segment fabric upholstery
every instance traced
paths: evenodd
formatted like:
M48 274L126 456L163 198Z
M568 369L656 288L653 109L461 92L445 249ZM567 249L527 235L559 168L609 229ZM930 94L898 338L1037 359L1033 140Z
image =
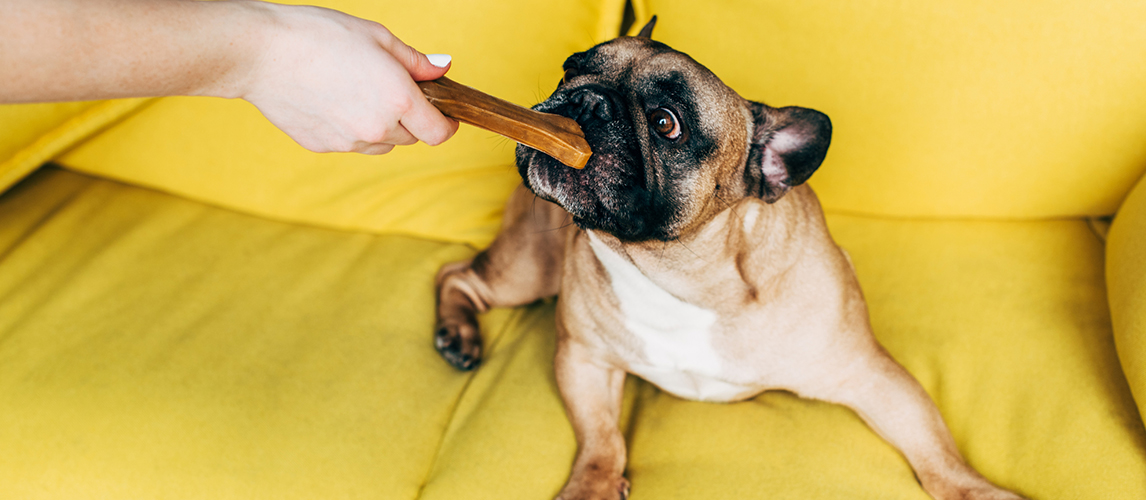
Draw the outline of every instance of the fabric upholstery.
M1140 180L1120 210L1111 228L1108 238L1106 269L1114 334L1119 355L1124 371L1133 391L1141 414L1146 414L1146 180Z
M576 445L553 380L553 302L493 311L481 318L488 348L486 363L475 372L459 373L438 358L431 345L434 272L441 263L473 255L468 247L404 237L347 232L269 221L143 189L47 168L0 198L0 440L0 497L33 498L549 498L566 479ZM1140 498L1146 494L1146 433L1117 363L1103 291L1102 244L1083 221L1011 222L912 221L831 215L830 228L855 261L879 339L924 385L938 403L967 459L991 478L1036 498ZM767 494L771 498L926 498L903 459L847 409L773 392L737 405L684 402L630 377L623 425L630 445L633 498L723 498Z
M1134 182L1146 168L1146 57L1146 3L1130 0L1095 3L1078 0L1032 3L1019 0L946 0L922 2L840 1L728 1L699 5L686 0L634 0L643 14L660 16L653 37L691 55L745 97L778 106L806 106L828 113L834 124L833 141L825 163L811 180L828 210L896 216L1038 218L1113 214Z
M27 104L0 106L0 193L10 187L44 163L54 158L73 146L149 103L149 99L127 99L118 101Z
M837 242L851 254L867 299L876 337L923 384L941 410L964 456L984 475L1035 499L1131 499L1146 494L1146 434L1121 372L1112 341L1103 282L1103 245L1083 221L1008 222L894 220L829 214L828 223ZM787 393L767 393L746 404L718 405L682 401L655 390L645 390L638 399L630 439L630 476L643 498L878 498L927 499L904 460L847 409L799 399Z
M0 199L0 269L0 463L0 498L414 498L431 466L444 429L469 378L443 363L431 346L432 277L439 264L469 255L465 247L393 236L376 237L259 220L150 191L51 169L32 177ZM490 322L503 325L514 313L503 311Z

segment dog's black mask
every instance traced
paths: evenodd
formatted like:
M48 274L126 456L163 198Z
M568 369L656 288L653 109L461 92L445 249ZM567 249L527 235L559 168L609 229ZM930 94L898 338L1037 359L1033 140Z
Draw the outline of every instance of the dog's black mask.
M526 187L538 196L564 208L582 229L606 231L624 241L673 240L700 221L749 194L774 202L791 187L805 181L823 160L830 137L830 123L823 114L802 108L775 109L743 99L690 57L650 38L652 22L638 37L622 37L569 57L564 64L565 76L552 95L532 109L573 118L579 123L594 154L584 169L572 169L529 147L519 145L516 152L518 168Z

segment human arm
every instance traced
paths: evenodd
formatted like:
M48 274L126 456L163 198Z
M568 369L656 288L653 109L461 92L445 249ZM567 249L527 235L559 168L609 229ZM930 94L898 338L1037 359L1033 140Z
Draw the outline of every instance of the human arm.
M253 104L273 123L306 148L315 151L354 151L377 154L419 140L436 145L456 132L457 123L445 117L427 102L413 81L439 78L449 68L432 66L426 56L404 44L381 25L327 9L249 1L202 2L179 0L5 0L6 12L0 18L0 68L4 68L4 78L0 78L0 102L33 102L147 96L198 95L245 99Z

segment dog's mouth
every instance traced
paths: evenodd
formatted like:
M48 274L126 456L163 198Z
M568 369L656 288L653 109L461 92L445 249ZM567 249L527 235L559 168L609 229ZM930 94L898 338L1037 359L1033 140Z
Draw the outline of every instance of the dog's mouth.
M660 200L646 175L645 158L637 141L632 119L622 97L613 90L595 84L571 89L561 89L548 99L532 108L538 111L558 114L578 121L593 152L585 168L578 170L563 165L551 157L526 146L517 146L517 165L525 186L538 196L559 205L567 211L580 228L606 231L624 240L635 241L654 239L667 240L670 236L664 233Z

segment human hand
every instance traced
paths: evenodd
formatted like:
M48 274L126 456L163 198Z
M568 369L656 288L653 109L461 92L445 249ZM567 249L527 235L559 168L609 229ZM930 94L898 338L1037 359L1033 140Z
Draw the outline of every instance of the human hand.
M440 78L449 68L449 56L434 56L443 67L434 66L425 55L405 44L380 24L324 8L250 2L250 6L265 11L269 29L264 51L254 59L240 86L239 96L254 104L268 120L305 148L317 152L356 152L370 154L385 154L396 145L409 145L421 141L431 145L441 144L456 132L459 123L444 116L428 101L414 82Z

